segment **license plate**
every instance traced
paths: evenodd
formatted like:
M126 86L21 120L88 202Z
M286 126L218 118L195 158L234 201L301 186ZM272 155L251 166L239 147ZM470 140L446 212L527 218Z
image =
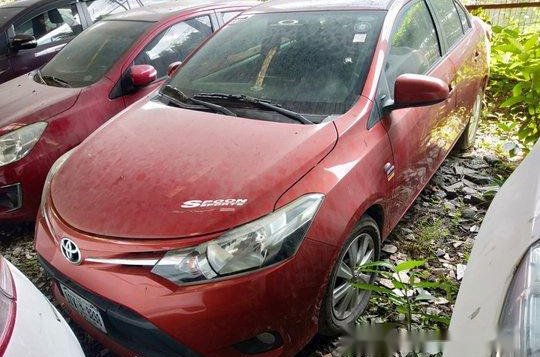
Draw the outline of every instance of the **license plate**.
M96 306L86 300L65 286L60 284L63 294L66 299L71 307L72 307L89 322L94 326L103 332L107 333L103 320L99 311Z

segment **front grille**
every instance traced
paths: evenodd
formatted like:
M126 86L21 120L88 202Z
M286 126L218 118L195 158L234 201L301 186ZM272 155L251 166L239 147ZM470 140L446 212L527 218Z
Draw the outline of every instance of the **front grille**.
M198 354L186 347L182 345L162 331L139 314L125 307L105 299L90 292L78 285L74 283L49 264L40 256L38 256L39 262L56 283L61 283L69 288L82 297L96 306L101 312L107 331L107 336L119 344L129 349L146 357L174 357L172 356L193 357L198 356Z

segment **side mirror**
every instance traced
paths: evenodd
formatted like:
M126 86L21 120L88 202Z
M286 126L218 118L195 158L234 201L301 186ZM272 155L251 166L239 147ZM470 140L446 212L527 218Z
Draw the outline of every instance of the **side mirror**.
M17 51L19 50L30 49L35 48L37 45L37 41L34 36L26 34L16 34L12 39L10 44L13 49Z
M425 106L436 104L446 100L449 96L449 85L443 81L437 78L429 76L413 74L402 74L395 80L394 95L394 102L384 106L385 111L389 111L401 108Z
M167 71L167 75L170 77L172 76L177 69L182 63L181 61L177 61L170 64Z
M130 71L130 75L132 82L135 87L142 87L147 85L151 83L156 80L157 76L157 72L155 68L150 65L144 64L142 65L135 65L131 67Z

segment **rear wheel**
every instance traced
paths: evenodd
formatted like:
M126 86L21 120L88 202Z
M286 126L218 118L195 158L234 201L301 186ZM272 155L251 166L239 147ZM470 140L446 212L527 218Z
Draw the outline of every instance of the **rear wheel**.
M466 150L473 147L476 137L477 130L481 116L482 108L483 92L478 93L472 109L469 121L459 141L459 150Z
M370 216L364 216L357 225L344 245L339 255L331 274L321 310L319 325L320 334L334 335L349 329L364 310L369 302L370 292L366 290L359 290L353 286L355 282L368 283L373 283L376 274L366 274L358 272L358 267L366 263L378 260L380 253L380 232L377 224Z

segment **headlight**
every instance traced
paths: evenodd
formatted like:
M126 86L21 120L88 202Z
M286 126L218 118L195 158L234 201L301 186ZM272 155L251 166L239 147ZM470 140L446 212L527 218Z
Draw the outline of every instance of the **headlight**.
M540 243L535 243L529 250L521 262L514 276L506 296L500 319L501 338L502 350L503 355L537 355L540 351Z
M21 159L29 153L40 138L48 124L44 122L38 122L20 128L3 135L0 138L0 166L3 166Z
M42 210L46 199L50 189L50 185L52 180L54 176L59 170L65 162L71 155L74 149L72 149L61 156L51 167L48 173L43 187L41 201L41 210ZM44 215L46 213L42 211Z
M271 265L291 257L295 254L322 202L324 195L320 194L308 194L262 218L232 230L218 238L193 248L170 251L153 267L152 272L179 284L193 282L209 280L253 270Z

